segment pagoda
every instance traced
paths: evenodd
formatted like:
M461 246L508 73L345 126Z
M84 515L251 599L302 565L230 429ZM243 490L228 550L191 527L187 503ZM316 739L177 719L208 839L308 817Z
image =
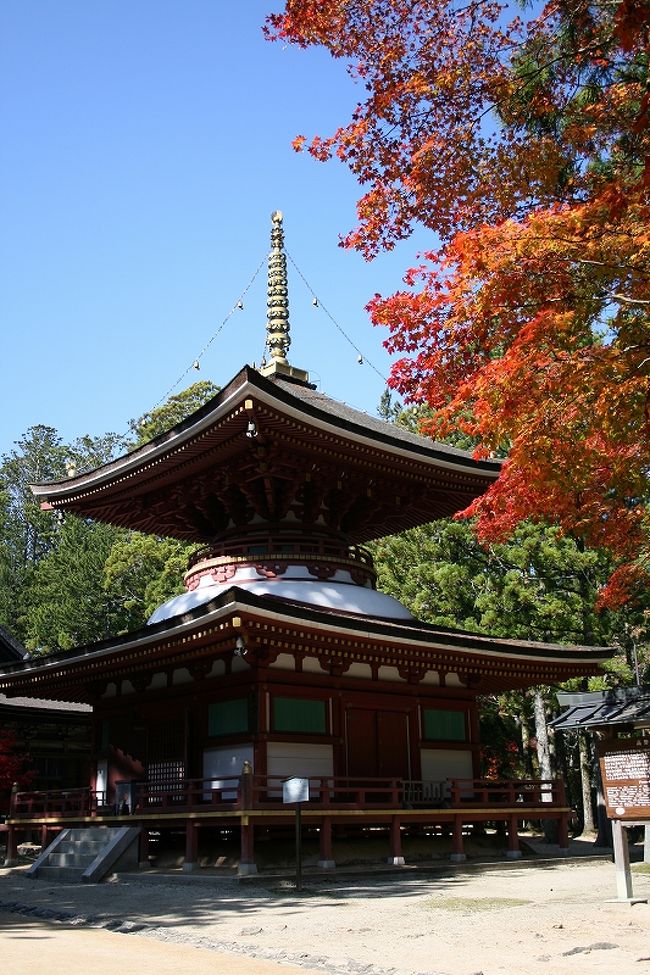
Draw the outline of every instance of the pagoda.
M484 636L419 622L399 601L378 591L368 541L451 515L464 508L498 478L501 465L407 431L327 397L289 359L290 325L282 214L273 213L268 278L267 361L258 369L246 365L216 396L178 425L130 453L95 470L32 488L44 507L135 530L199 543L184 576L185 592L160 606L143 629L96 644L8 665L0 675L0 692L92 704L95 728L94 772L89 788L76 807L62 805L53 816L25 797L15 799L13 827L37 823L50 830L74 821L107 821L127 815L142 825L145 846L148 828L182 824L187 830L186 862L197 862L198 829L237 823L242 835L241 872L254 871L253 827L282 824L281 782L289 776L308 777L313 789L308 811L321 836L321 864L332 864L331 827L350 821L389 824L392 862L400 862L400 832L406 821L451 823L457 857L462 856L462 823L501 818L510 823L511 853L517 854L515 790L474 792L481 768L477 696L590 674L609 653L601 648L567 647ZM536 810L566 825L568 811L555 787L528 784L526 796Z

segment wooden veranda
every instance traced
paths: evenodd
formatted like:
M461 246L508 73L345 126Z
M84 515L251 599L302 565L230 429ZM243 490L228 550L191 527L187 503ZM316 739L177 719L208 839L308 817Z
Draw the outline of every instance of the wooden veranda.
M318 831L320 849L319 866L333 868L332 837L336 827L385 828L389 837L388 862L403 864L402 833L407 827L442 828L451 836L452 861L465 860L463 831L472 824L503 824L507 835L507 857L520 857L519 832L522 821L556 821L559 847L568 848L570 809L567 805L562 780L500 780L450 779L440 782L369 778L313 777L309 779L310 801L301 805L302 823ZM240 831L240 874L255 873L255 828L290 829L295 815L295 806L282 804L282 776L259 776L245 770L241 775L218 779L188 779L180 781L130 783L129 800L107 806L104 794L91 789L24 792L13 790L8 824L7 860L15 861L20 836L39 830L44 848L61 828L89 825L140 825L140 864L148 864L149 833L167 830L185 830L185 870L197 866L200 831L210 827Z

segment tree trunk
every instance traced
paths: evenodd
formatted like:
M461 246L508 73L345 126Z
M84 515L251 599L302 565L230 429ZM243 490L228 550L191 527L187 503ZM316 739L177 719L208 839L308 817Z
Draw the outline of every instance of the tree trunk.
M540 774L540 778L547 780L553 778L553 772L551 764L551 753L546 715L544 695L542 689L536 688L534 692L534 711L535 731L537 743L537 755ZM555 821L549 820L543 820L544 835L546 842L553 843L557 842L557 825ZM546 792L542 794L542 801L551 801L551 794Z
M534 692L534 710L535 730L537 745L537 754L540 776L543 779L552 779L553 773L551 762L551 753L545 707L545 702L542 689L536 688Z
M526 775L531 779L534 775L534 771L531 752L530 741L530 729L527 717L522 713L520 720L520 729L522 744L523 760L526 771Z
M578 736L583 814L583 833L595 833L595 821L593 812L592 791L592 770L591 751L589 739L585 732L579 731Z

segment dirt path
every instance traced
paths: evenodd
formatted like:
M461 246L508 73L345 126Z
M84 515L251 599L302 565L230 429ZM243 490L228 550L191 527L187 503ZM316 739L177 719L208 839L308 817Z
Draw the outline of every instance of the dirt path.
M300 965L305 969L339 975L412 975L419 972L442 975L612 975L647 975L650 971L650 905L607 903L615 894L614 868L609 860L505 864L485 870L448 868L435 873L405 870L396 877L340 874L324 880L307 879L304 893L297 893L291 885L262 881L242 883L217 877L182 876L172 879L134 875L113 883L79 887L28 880L20 870L0 870L0 910L9 911L14 925L34 920L67 920L69 927L55 926L60 949L80 942L80 933L98 945L105 943L110 932L88 929L91 924L120 930L108 940L139 953L142 962L155 963L158 975L164 975L156 960L161 949L179 956L173 971L202 973L197 959L207 954L212 972L219 972L219 951L231 954L229 973L261 973L254 960ZM34 946L3 929L0 933L3 968L9 951ZM650 897L650 873L634 874L635 894ZM134 969L113 955L111 973L121 970L129 975ZM40 975L41 968L6 968ZM36 946L47 946L53 937L48 926L48 938ZM53 969L42 964L43 975Z
M68 926L64 924L22 917L16 913L0 914L0 945L3 971L23 975L46 975L63 971L67 975L115 975L130 975L141 970L155 971L157 975L259 975L306 975L305 969L247 957L243 958L183 944L165 943L120 935L109 931Z

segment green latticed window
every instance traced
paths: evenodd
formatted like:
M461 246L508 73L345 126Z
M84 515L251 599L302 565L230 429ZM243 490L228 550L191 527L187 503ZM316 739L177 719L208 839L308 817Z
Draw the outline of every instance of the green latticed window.
M249 715L248 700L244 698L227 700L209 704L208 721L208 735L213 736L218 736L238 734L249 731Z
M274 697L273 702L273 730L283 732L299 732L313 734L326 734L326 702L322 700L306 700L295 698Z
M425 740L438 741L465 741L467 736L466 727L466 716L464 711L451 710L423 709L423 736Z

